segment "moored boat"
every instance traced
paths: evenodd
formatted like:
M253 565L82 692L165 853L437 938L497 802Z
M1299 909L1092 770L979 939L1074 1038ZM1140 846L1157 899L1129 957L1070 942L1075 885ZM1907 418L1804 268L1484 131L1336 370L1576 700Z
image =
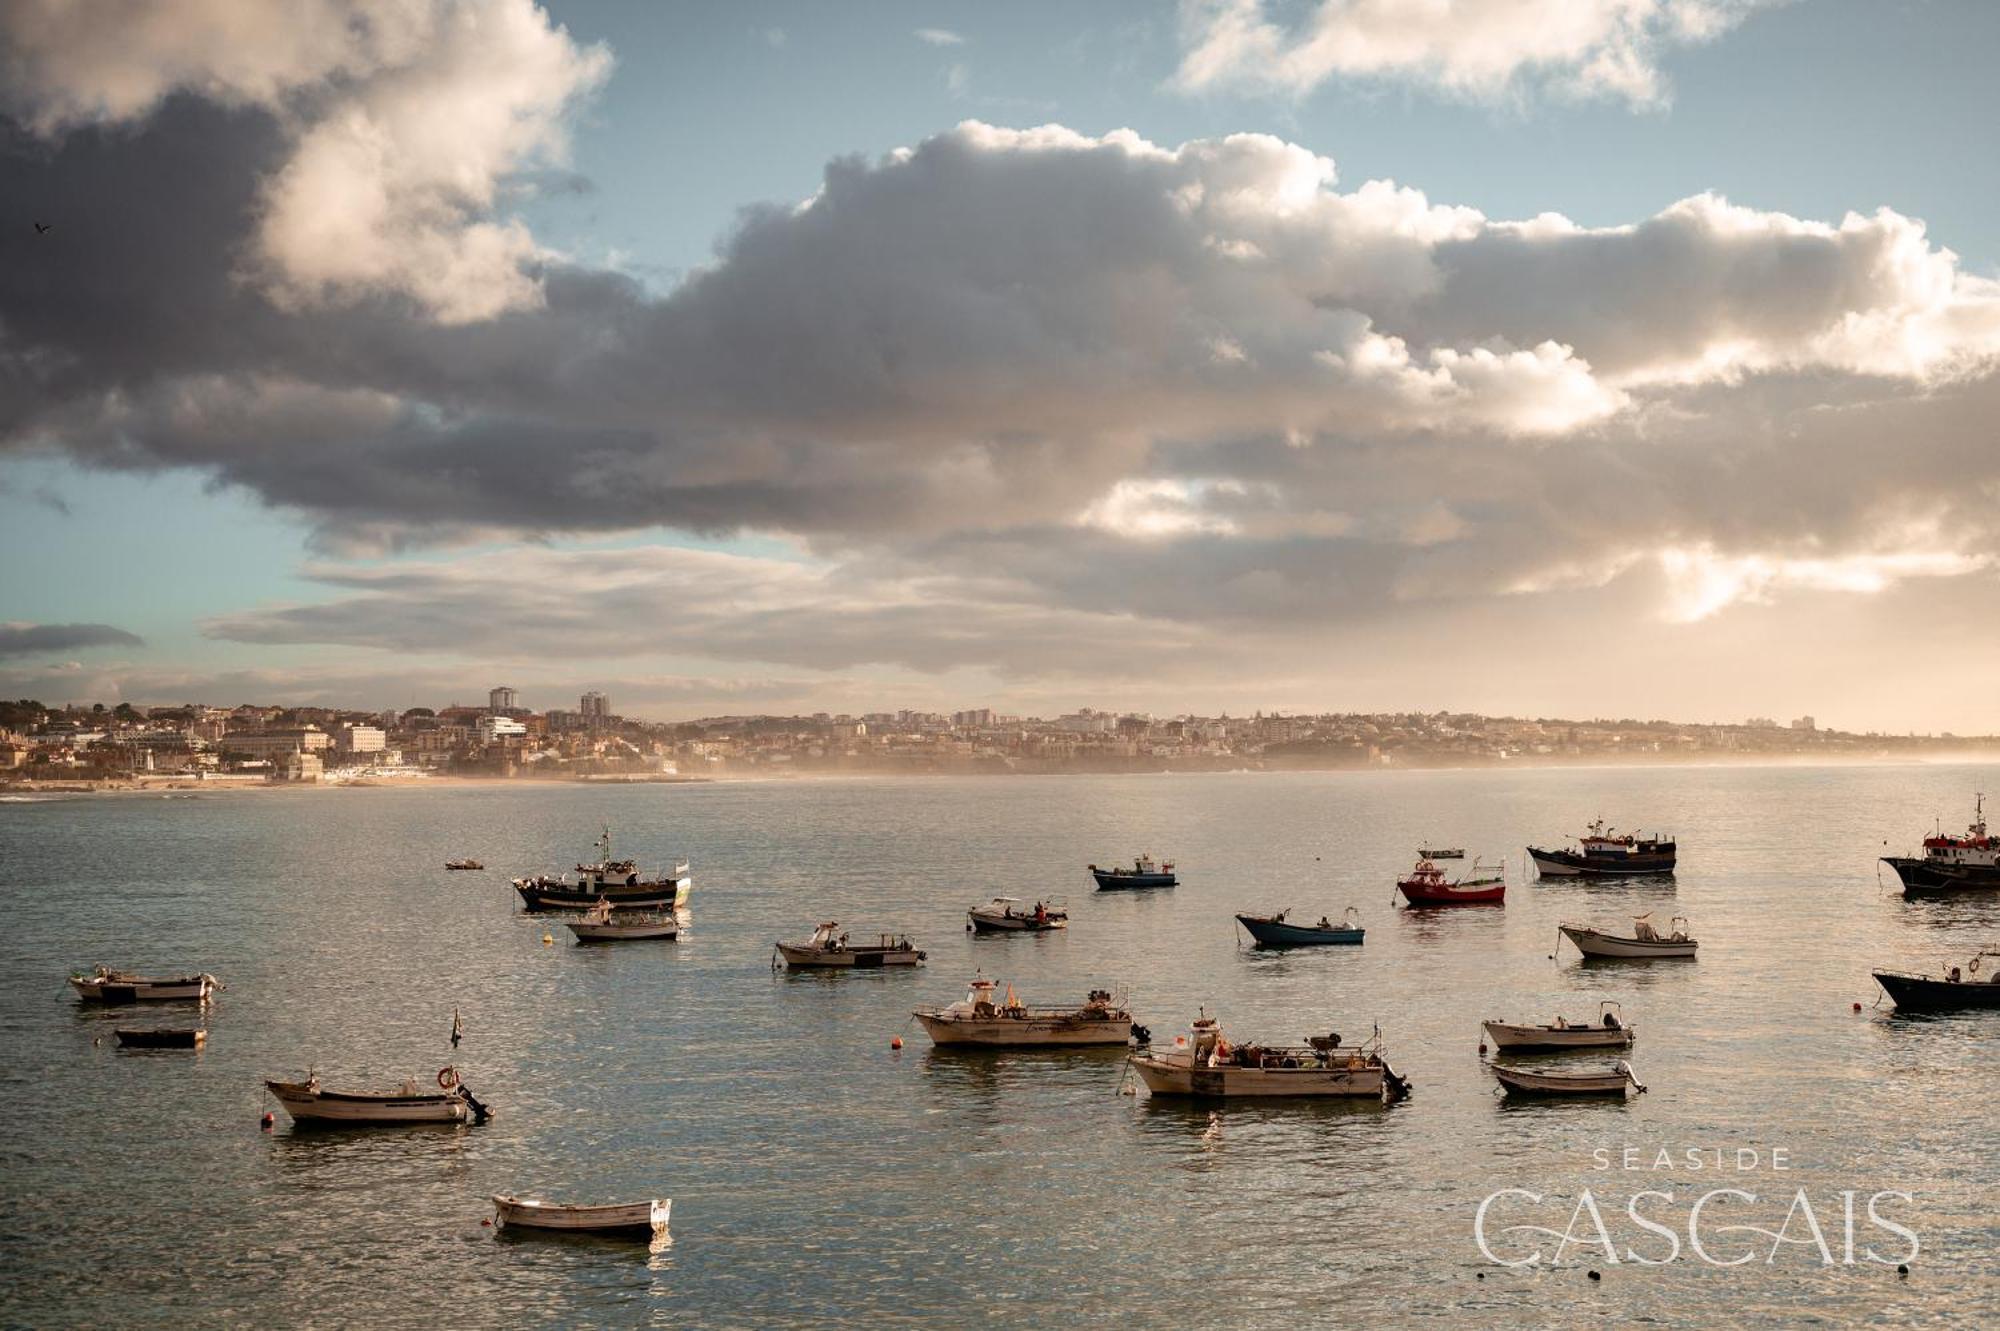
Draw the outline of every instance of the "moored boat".
M204 973L170 977L142 976L100 965L90 975L76 974L68 978L81 999L88 1002L123 1003L146 1001L187 1001L204 1002L223 985L212 974Z
M564 922L579 944L640 940L675 939L680 931L679 919L672 912L614 911L607 899L601 899L582 915Z
M648 1238L668 1229L671 1199L658 1199L629 1203L595 1204L561 1204L494 1194L496 1228L514 1228Z
M1412 906L1432 906L1504 903L1506 886L1503 868L1488 867L1476 860L1471 871L1460 879L1450 881L1431 857L1419 859L1411 872L1397 883L1398 889Z
M1615 834L1616 829L1607 828L1601 818L1589 824L1586 834L1579 839L1579 850L1551 850L1528 846L1527 851L1542 876L1626 877L1672 875L1676 869L1677 843L1670 837Z
M1568 938L1586 958L1646 959L1657 958L1695 958L1699 944L1688 934L1686 917L1675 916L1665 937L1651 925L1649 915L1634 919L1634 934L1629 937L1610 934L1587 926L1565 923L1558 926L1561 935Z
M440 1123L484 1122L492 1113L459 1080L453 1067L440 1070L435 1092L407 1079L399 1089L375 1092L346 1092L325 1090L315 1075L310 1074L302 1084L268 1079L264 1086L296 1123L320 1126L373 1126Z
M1094 864L1088 866L1099 890L1128 890L1150 888L1169 888L1177 886L1178 881L1173 862L1159 863L1150 854L1136 857L1132 868L1100 868Z
M512 884L529 912L588 909L601 898L609 899L613 910L650 910L677 909L686 905L691 891L691 877L686 859L677 860L671 870L647 878L633 859L613 859L610 829L605 825L598 842L600 860L591 864L578 863L574 881L550 875L516 878Z
M1358 910L1349 906L1340 925L1323 916L1315 925L1302 925L1288 921L1289 910L1282 910L1270 915L1238 913L1235 919L1251 936L1256 946L1267 948L1284 948L1331 945L1359 945L1364 942L1365 930L1358 922Z
M167 1048L200 1049L205 1045L206 1031L200 1028L145 1028L135 1029L121 1028L114 1031L120 1047L141 1048Z
M1345 1097L1378 1099L1386 1103L1408 1094L1409 1084L1390 1066L1377 1038L1343 1050L1338 1034L1309 1038L1305 1047L1230 1044L1216 1020L1203 1013L1191 1025L1189 1035L1176 1037L1170 1049L1153 1048L1133 1053L1127 1061L1153 1095L1207 1098Z
M829 922L818 925L808 940L796 943L776 942L775 948L788 968L861 969L915 966L925 961L926 953L917 949L907 936L881 932L875 942L854 943L836 922Z
M1021 932L1045 932L1067 928L1068 912L1045 901L1037 901L1029 905L1015 897L995 897L991 902L968 910L968 925L975 933Z
M1106 990L1092 990L1081 1006L1030 1006L1019 1002L1010 984L1002 1002L994 1002L996 982L975 977L965 998L946 1007L918 1009L913 1014L936 1045L1007 1047L1067 1047L1097 1045L1125 1045L1145 1028L1135 1026L1131 1013Z
M1461 847L1446 847L1442 848L1419 848L1417 852L1417 859L1423 860L1464 859L1466 851Z
M1491 1070L1509 1096L1624 1096L1628 1085L1643 1094L1648 1089L1637 1080L1629 1064L1620 1059L1613 1070L1593 1073L1546 1073L1495 1065Z
M455 871L483 871L485 867L482 862L472 859L448 860L444 866L446 870Z
M1983 794L1977 794L1974 816L1964 836L1948 836L1938 830L1924 840L1922 857L1881 857L1899 877L1906 897L1944 895L1967 891L2000 890L2000 839L1989 836L1983 814Z
M1582 1048L1630 1047L1636 1039L1636 1025L1628 1025L1621 1019L1616 1001L1600 1002L1599 1020L1571 1023L1559 1016L1548 1024L1511 1024L1495 1020L1484 1021L1482 1026L1496 1050L1518 1052L1550 1052Z
M1975 954L1965 966L1949 966L1942 976L1885 969L1874 971L1872 975L1901 1011L1938 1012L1971 1009L2000 1009L2000 950L1988 949Z

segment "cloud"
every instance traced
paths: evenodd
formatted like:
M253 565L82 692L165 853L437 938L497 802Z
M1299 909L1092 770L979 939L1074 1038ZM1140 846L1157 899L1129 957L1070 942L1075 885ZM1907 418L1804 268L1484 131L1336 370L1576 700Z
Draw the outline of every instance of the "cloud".
M142 646L143 639L125 630L109 625L82 623L60 624L38 624L17 622L0 622L0 657L22 656L46 652L63 652L102 646Z
M936 47L954 47L966 44L965 36L950 30L931 27L921 27L913 30L913 35L919 42Z
M565 113L609 73L608 51L580 48L530 0L309 0L281 7L198 0L169 7L119 1L87 8L31 2L0 7L0 70L7 74L4 104L32 132L51 141L79 129L140 123L176 94L192 94L223 106L266 110L283 126L284 158L260 184L256 224L241 257L272 299L289 306L352 302L385 295L406 298L427 316L450 324L481 320L540 300L535 267L546 259L521 221L494 214L499 187L509 176L537 164L560 163L565 147Z
M1184 0L1182 11L1183 57L1173 82L1187 92L1232 88L1299 96L1333 79L1406 82L1460 98L1490 101L1519 95L1529 86L1570 98L1614 100L1641 108L1659 105L1669 96L1659 57L1674 48L1714 40L1768 0L1399 0L1320 0L1296 31L1273 22L1267 0Z

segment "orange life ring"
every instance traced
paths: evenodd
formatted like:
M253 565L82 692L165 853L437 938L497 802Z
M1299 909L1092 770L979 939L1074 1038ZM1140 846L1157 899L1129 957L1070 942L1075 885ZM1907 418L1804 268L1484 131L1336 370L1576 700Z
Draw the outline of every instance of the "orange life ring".
M436 1078L436 1082L441 1089L450 1090L458 1085L459 1080L454 1068L448 1065L439 1071Z

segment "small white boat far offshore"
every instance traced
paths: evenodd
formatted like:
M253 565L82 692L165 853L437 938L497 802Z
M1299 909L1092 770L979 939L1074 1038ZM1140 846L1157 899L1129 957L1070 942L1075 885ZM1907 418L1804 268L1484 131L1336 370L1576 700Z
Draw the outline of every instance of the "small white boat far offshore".
M1587 926L1566 923L1558 924L1560 934L1570 940L1586 958L1645 959L1668 958L1692 959L1696 957L1698 942L1688 934L1686 917L1674 917L1666 935L1662 936L1651 924L1648 916L1635 917L1633 936L1627 937L1611 934Z
M680 931L679 921L672 912L613 911L608 899L600 897L599 901L581 916L564 922L579 944L654 939L675 939Z
M461 1084L454 1069L448 1066L438 1072L434 1091L407 1080L396 1090L373 1092L327 1091L311 1073L302 1084L266 1079L265 1088L285 1109L296 1124L320 1126L372 1126L435 1123L485 1122L491 1111Z
M99 965L91 975L76 974L69 977L69 981L84 1002L125 1003L141 1001L206 1001L213 992L223 987L213 974L203 973L173 977L145 977Z
M1493 1074L1510 1096L1624 1096L1628 1085L1643 1094L1647 1088L1637 1080L1629 1064L1620 1059L1612 1071L1592 1073L1539 1073L1516 1068L1493 1067Z
M1601 1002L1599 1020L1570 1023L1558 1015L1550 1024L1510 1024L1494 1020L1485 1021L1482 1026L1497 1050L1523 1052L1564 1050L1582 1048L1630 1047L1636 1039L1636 1026L1623 1023L1616 1001Z
M969 927L975 932L1044 932L1067 928L1067 912L1045 901L1037 901L1029 905L1014 897L996 897L986 904L968 910Z
M550 1203L530 1198L493 1195L496 1228L514 1228L650 1238L668 1229L671 1199L653 1199L639 1202L587 1205Z
M776 942L775 947L786 967L797 969L814 968L849 968L858 969L917 966L925 960L926 953L917 949L907 935L880 933L875 942L852 942L836 921L818 925L808 940L798 943Z
M994 1002L995 981L975 977L964 999L942 1008L918 1009L913 1014L936 1045L970 1045L994 1047L1124 1045L1145 1028L1136 1026L1129 1011L1106 990L1092 990L1081 1007L1031 1006L1020 1003L1009 984L1003 1003Z

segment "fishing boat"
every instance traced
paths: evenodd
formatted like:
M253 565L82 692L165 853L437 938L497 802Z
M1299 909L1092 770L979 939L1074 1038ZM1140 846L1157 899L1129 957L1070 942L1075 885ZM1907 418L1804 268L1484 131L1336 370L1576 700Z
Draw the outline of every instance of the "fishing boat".
M1416 853L1419 860L1463 859L1466 853L1463 847L1425 848L1420 847Z
M596 1204L561 1204L494 1194L496 1228L516 1228L642 1238L649 1238L668 1229L671 1202L669 1198L630 1203Z
M564 922L579 944L638 940L675 939L681 927L673 912L614 911L607 899L601 899L582 915Z
M1481 1023L1496 1050L1514 1052L1550 1052L1582 1048L1630 1047L1636 1039L1636 1027L1621 1020L1619 1003L1607 1000L1601 1003L1597 1020L1572 1023L1558 1016L1548 1024L1509 1024L1494 1019Z
M1650 959L1655 958L1695 958L1698 944L1688 933L1686 917L1674 916L1664 937L1651 925L1649 916L1635 917L1633 935L1629 937L1614 935L1587 926L1565 923L1558 926L1561 935L1568 938L1586 958Z
M1088 866L1099 890L1108 891L1176 887L1178 882L1173 862L1158 863L1149 854L1136 857L1132 868L1100 868L1094 864Z
M1020 932L1045 932L1067 928L1068 919L1066 911L1045 901L1037 901L1030 905L1015 897L996 897L986 904L968 910L969 929L977 933Z
M648 910L677 909L686 905L692 888L687 860L678 860L671 871L647 878L634 860L613 858L611 834L607 824L598 839L599 860L591 864L577 864L573 881L556 876L542 875L514 879L512 884L529 912L590 908L600 897L608 898L614 910Z
M1287 920L1288 909L1269 915L1238 913L1235 917L1240 926L1249 933L1256 946L1266 948L1287 948L1332 945L1361 945L1366 931L1358 922L1358 910L1349 906L1340 924L1335 924L1325 915L1314 925L1295 924Z
M265 1088L285 1109L295 1123L319 1126L373 1126L439 1123L485 1122L492 1112L460 1082L454 1069L447 1066L437 1074L435 1091L419 1086L411 1079L395 1090L372 1092L326 1091L313 1073L302 1084L266 1079Z
M964 999L944 1007L919 1009L913 1014L936 1045L1004 1047L1061 1047L1127 1044L1145 1029L1134 1024L1131 1013L1106 990L1091 990L1081 1006L1030 1006L1020 1002L1009 984L1003 1001L995 1003L996 982L975 977Z
M1411 872L1397 882L1397 888L1412 906L1435 906L1504 903L1506 886L1503 867L1489 867L1476 860L1470 872L1458 880L1449 880L1432 857L1420 858Z
M2000 890L2000 839L1989 836L1983 813L1983 794L1977 794L1975 802L1975 815L1964 836L1952 836L1936 831L1924 840L1922 857L1881 857L1899 877L1906 897L1932 896L1979 890Z
M1942 976L1883 969L1872 973L1899 1010L1935 1012L1970 1009L2000 1009L2000 950L1988 949L1975 954L1964 967L1950 965Z
M1637 1080L1628 1062L1620 1059L1612 1071L1589 1073L1545 1073L1495 1065L1491 1070L1509 1096L1617 1096L1623 1099L1628 1085L1643 1094L1648 1089Z
M120 1046L134 1048L165 1048L200 1049L205 1045L206 1031L200 1028L152 1028L132 1029L121 1028L114 1031Z
M796 943L778 942L774 946L786 966L793 969L816 968L862 969L919 965L926 959L926 953L917 949L907 936L881 932L874 943L854 943L835 921L818 925L808 940Z
M1127 1061L1153 1095L1211 1098L1341 1097L1378 1099L1386 1104L1407 1094L1409 1085L1389 1064L1377 1038L1343 1050L1338 1034L1309 1038L1304 1046L1233 1045L1225 1038L1217 1020L1203 1013L1194 1020L1187 1035L1176 1037L1170 1049L1149 1048L1130 1055Z
M142 1001L187 1001L204 1002L223 985L212 974L202 973L172 977L146 977L100 965L90 975L76 974L68 978L83 1002L126 1003Z
M1607 828L1601 818L1589 824L1586 834L1579 839L1579 850L1551 850L1528 846L1527 851L1542 876L1626 877L1671 875L1676 869L1677 843L1670 837L1615 834L1616 829Z
M455 871L482 871L485 867L483 863L472 859L448 860L444 866L446 870Z

